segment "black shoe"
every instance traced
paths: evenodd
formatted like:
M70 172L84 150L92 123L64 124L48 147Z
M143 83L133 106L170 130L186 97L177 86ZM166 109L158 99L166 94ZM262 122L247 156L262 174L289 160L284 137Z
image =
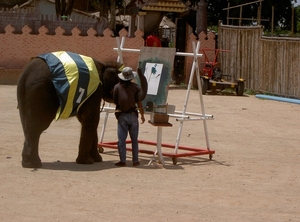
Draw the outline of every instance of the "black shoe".
M116 163L115 162L115 166L122 167L126 167L126 162L122 162L120 161Z
M140 165L140 162L133 162L133 166L135 167Z

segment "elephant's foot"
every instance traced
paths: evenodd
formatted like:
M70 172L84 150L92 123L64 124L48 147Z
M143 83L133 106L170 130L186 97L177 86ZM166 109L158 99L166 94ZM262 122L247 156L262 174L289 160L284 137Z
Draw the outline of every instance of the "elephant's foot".
M76 163L81 164L93 164L95 162L93 158L91 157L84 157L78 156L76 160Z
M102 162L102 156L99 154L98 149L95 149L91 151L90 154L94 161L95 162Z
M102 157L98 152L98 155L96 155L92 156L92 157L95 163L96 162L102 162Z
M28 157L23 156L22 159L22 166L25 168L40 168L42 167L42 163L40 158L38 157L34 158L30 157L26 156Z

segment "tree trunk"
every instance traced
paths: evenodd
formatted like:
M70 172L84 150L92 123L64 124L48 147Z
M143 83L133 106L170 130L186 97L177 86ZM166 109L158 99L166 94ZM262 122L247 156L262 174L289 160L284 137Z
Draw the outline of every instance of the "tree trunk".
M100 17L104 17L104 18L108 19L108 9L107 5L106 0L100 0Z
M109 26L111 30L112 30L115 35L116 35L115 31L116 33L116 1L111 1L110 14L110 22Z
M55 4L56 14L57 18L64 16L68 17L69 16L71 15L73 8L75 0L55 0ZM66 18L61 18L66 20L68 19Z

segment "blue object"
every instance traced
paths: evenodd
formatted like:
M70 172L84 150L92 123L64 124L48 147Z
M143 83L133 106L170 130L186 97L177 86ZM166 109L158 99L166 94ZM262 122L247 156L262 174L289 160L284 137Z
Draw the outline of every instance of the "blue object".
M300 104L300 100L298 99L294 99L282 97L274 96L259 94L258 95L257 93L256 98L264 99L277 100L275 101L287 102L291 103Z

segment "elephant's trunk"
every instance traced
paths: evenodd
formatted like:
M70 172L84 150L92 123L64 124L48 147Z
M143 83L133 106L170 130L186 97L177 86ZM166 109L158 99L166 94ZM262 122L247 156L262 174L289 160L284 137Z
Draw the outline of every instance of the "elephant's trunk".
M139 100L141 101L146 97L148 88L148 85L146 77L143 74L141 68L138 68L137 71L140 81L141 85L141 90L138 96L139 96Z

